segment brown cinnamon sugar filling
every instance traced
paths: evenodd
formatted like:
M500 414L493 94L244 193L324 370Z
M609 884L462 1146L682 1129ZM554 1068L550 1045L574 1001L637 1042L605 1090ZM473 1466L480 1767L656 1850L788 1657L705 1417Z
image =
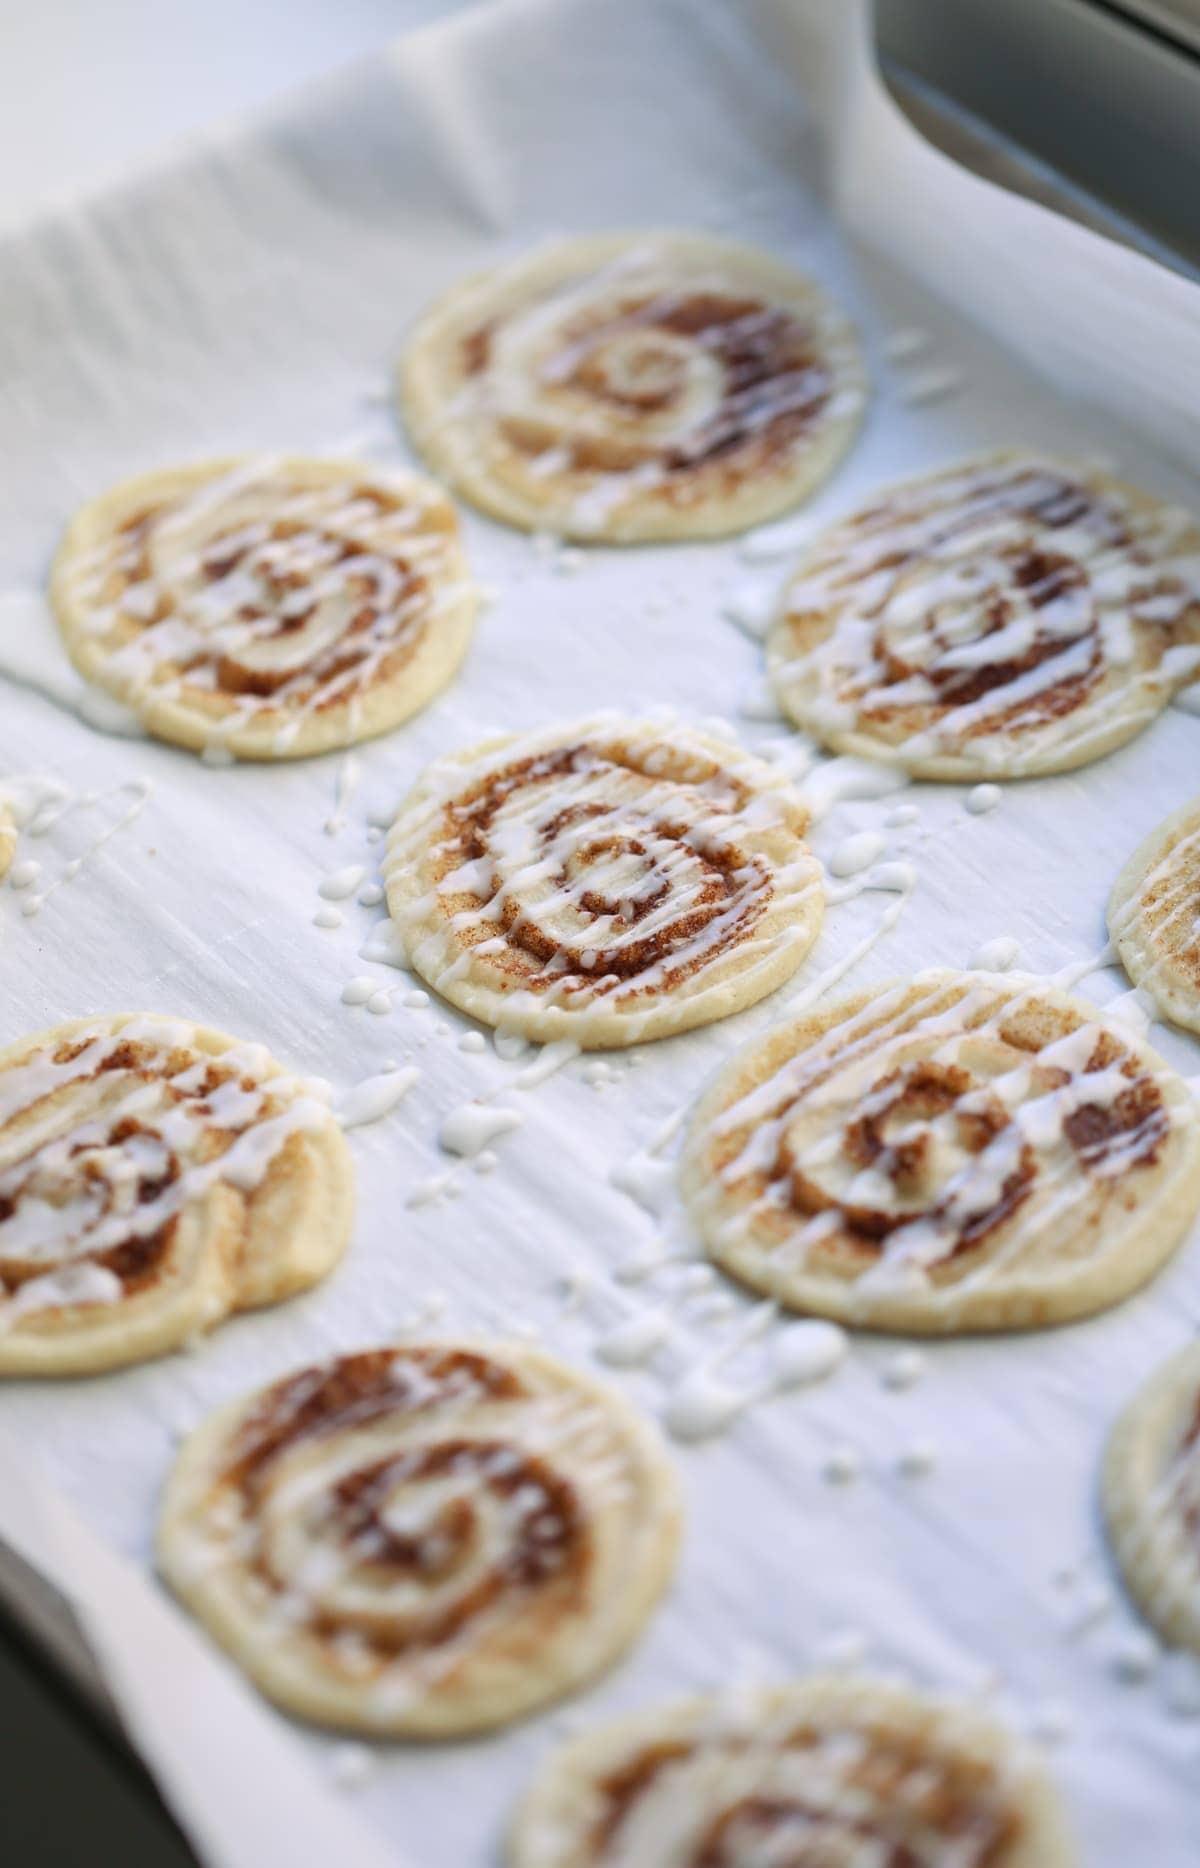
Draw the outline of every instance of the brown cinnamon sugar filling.
M665 815L646 822L645 842L635 832L618 835L604 827L611 808L602 801L583 800L563 807L537 827L537 851L530 858L555 864L547 879L562 892L574 891L581 911L595 918L610 917L621 940L606 947L583 937L574 942L548 937L510 895L501 902L498 919L472 928L465 940L492 938L498 926L507 936L507 952L488 956L493 965L518 977L525 988L568 998L572 991L636 990L639 975L657 967L671 985L684 980L742 942L770 905L773 885L765 862L730 843L698 838L688 824ZM585 744L509 763L479 781L468 794L446 805L444 830L438 841L437 882L466 864L489 857L493 827L501 811L522 789L574 774L603 773L615 759ZM670 900L671 879L657 867L649 839L658 837L686 850L700 881L689 886L688 901L664 924L634 938L637 927ZM616 856L631 858L640 868L639 884L615 897L580 879L593 863ZM574 874L552 855L558 836L591 820L598 824L594 839L580 841L571 858ZM746 788L731 780L729 803L733 813L746 800ZM464 898L464 910L478 914L488 904L473 891ZM712 929L701 953L679 952ZM641 807L630 806L635 820Z
M688 1857L687 1868L733 1868L759 1853L779 1868L816 1868L828 1848L849 1842L870 1845L873 1868L918 1868L926 1858L922 1845L931 1833L958 1854L965 1868L998 1868L1021 1836L1020 1813L999 1797L994 1776L985 1764L963 1757L931 1755L918 1738L896 1733L821 1730L801 1725L764 1752L764 1777L772 1754L802 1753L840 1736L865 1743L865 1750L846 1770L847 1809L833 1811L797 1796L749 1792L718 1809ZM646 1747L597 1784L603 1806L589 1837L591 1859L601 1862L642 1799L660 1789L671 1767L705 1755L704 1743L674 1740ZM711 1748L716 1757L750 1751L754 1742L731 1736L718 1739ZM863 1814L863 1802L877 1807Z
M508 1507L503 1544L495 1561L480 1568L469 1585L426 1615L405 1620L387 1607L312 1611L307 1624L312 1633L329 1641L353 1633L380 1665L404 1652L442 1647L515 1590L551 1592L556 1614L569 1612L580 1602L591 1564L585 1512L572 1481L544 1459L498 1437L480 1440L450 1435L369 1461L343 1475L322 1499L314 1525L317 1535L335 1537L356 1571L382 1585L405 1579L438 1589L477 1559L484 1531L483 1506L488 1496ZM519 1399L526 1391L515 1373L475 1352L416 1347L346 1355L330 1367L303 1371L270 1389L242 1425L218 1485L236 1489L250 1518L268 1493L279 1461L306 1440L331 1438L395 1416L416 1415L463 1405ZM465 1478L472 1489L435 1503L417 1529L397 1529L386 1509L394 1490ZM285 1587L261 1545L251 1560L258 1575L272 1590Z

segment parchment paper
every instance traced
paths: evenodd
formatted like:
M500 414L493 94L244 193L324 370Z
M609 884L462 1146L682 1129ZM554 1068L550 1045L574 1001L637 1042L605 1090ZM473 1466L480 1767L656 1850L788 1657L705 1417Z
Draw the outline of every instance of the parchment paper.
M1186 458L1196 323L1191 289L1131 255L1103 260L1118 286L1085 318L1077 298L1103 245L913 149L864 67L838 66L834 8L732 7L724 0L496 0L194 149L168 169L0 246L0 416L7 492L0 518L3 660L70 693L48 621L30 600L69 509L114 477L182 457L245 447L343 449L407 458L382 394L409 321L452 278L547 236L629 224L698 225L763 243L818 275L857 318L878 387L859 445L811 509L815 522L844 510L878 482L982 444L1027 443L1115 455L1126 474L1186 502L1196 486L1150 439L1155 430ZM361 1206L352 1249L338 1275L302 1301L226 1326L195 1353L92 1382L4 1389L0 1428L101 1537L148 1576L156 1497L177 1436L218 1403L310 1357L386 1338L435 1292L447 1298L439 1328L533 1327L556 1350L582 1360L628 1302L606 1273L656 1237L656 1224L608 1179L786 999L650 1051L614 1088L594 1090L579 1063L509 1101L527 1116L489 1178L464 1172L456 1200L408 1210L405 1196L442 1166L434 1136L445 1111L510 1079L518 1066L457 1049L465 1021L438 1009L377 1018L339 1003L347 978L384 969L357 956L380 911L351 906L340 931L312 925L322 873L378 854L365 832L435 753L501 727L665 701L695 719L723 714L750 745L785 739L784 727L738 714L757 689L761 654L719 611L748 573L735 545L590 553L581 573L562 576L521 538L467 515L478 575L498 588L462 678L416 722L364 749L344 828L328 835L341 761L219 771L163 747L105 737L30 690L0 680L4 766L102 794L65 816L34 853L52 878L116 809L110 788L144 774L155 787L142 816L29 920L13 890L0 892L0 1040L84 1012L147 1007L178 1012L264 1040L281 1057L347 1086L394 1057L419 1064L423 1080L388 1120L355 1136ZM932 1346L926 1380L902 1395L880 1382L894 1343L864 1341L828 1385L763 1404L718 1442L679 1450L691 1521L677 1587L630 1660L578 1703L481 1744L380 1750L354 1810L422 1868L493 1864L513 1799L564 1726L759 1671L801 1670L834 1634L861 1632L872 1661L944 1687L994 1680L1000 1708L1025 1728L1070 1725L1052 1760L1093 1868L1142 1862L1151 1820L1155 1868L1194 1863L1200 1722L1168 1712L1177 1670L1124 1685L1113 1664L1135 1621L1120 1601L1084 1635L1067 1634L1109 1577L1095 1518L1096 1463L1111 1417L1144 1375L1192 1334L1200 1304L1200 1239L1194 1238L1148 1292L1099 1320L1052 1334ZM920 823L889 838L918 862L920 883L901 920L852 975L855 984L936 963L965 964L984 939L1015 935L1029 968L1048 971L1099 949L1110 880L1136 841L1196 788L1200 725L1171 709L1135 744L1082 773L1009 787L992 816L969 816L962 787L914 787ZM834 69L853 75L854 165L834 164L852 218L895 248L889 261L837 229L821 197L818 125L802 91L828 100ZM611 1377L655 1412L674 1378L737 1325L697 1323L679 1302L677 1340L650 1372ZM884 898L870 894L832 911L801 985L876 926ZM312 1858L267 1764L261 1783L279 1864ZM988 292L984 248L1035 291L1046 317L1032 324ZM197 1761L146 1739L153 1765L186 1822ZM891 801L838 805L814 834L823 855L849 830L880 824ZM160 1688L150 1635L123 1685L136 1732ZM910 407L903 383L919 366L961 370L959 394ZM1144 401L1123 365L1120 328L1154 330ZM87 1559L41 1514L47 1567L63 1581ZM862 1454L863 1478L839 1489L821 1477L825 1455L844 1443ZM560 1280L578 1266L601 1274L599 1295L569 1315ZM912 326L930 334L919 361L889 365L883 340ZM1186 1073L1200 1070L1200 1045L1160 1027L1160 1049ZM925 1479L900 1478L897 1459L925 1439L938 1455ZM952 310L907 273L912 259L949 295L952 254L963 256ZM332 1741L304 1733L295 1741L328 1783ZM0 1532L26 1517L11 1485L0 1502ZM1084 983L1102 1001L1124 988L1112 969ZM978 274L976 311L1013 349L962 316ZM90 1588L88 1616L105 1626L105 1588ZM1055 1573L1083 1561L1091 1578L1063 1587ZM210 1863L236 1859L192 1828ZM912 193L903 220L886 209L896 187ZM752 1381L759 1348L725 1370ZM1106 372L1090 363L1100 337L1113 354Z

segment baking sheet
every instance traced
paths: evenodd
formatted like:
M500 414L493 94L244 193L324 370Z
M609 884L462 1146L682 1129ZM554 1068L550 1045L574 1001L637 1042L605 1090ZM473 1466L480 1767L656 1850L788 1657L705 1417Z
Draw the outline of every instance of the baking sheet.
M408 458L382 394L403 332L427 299L458 275L545 237L627 224L691 224L760 242L817 274L859 322L878 389L859 445L810 509L814 523L842 511L880 481L976 446L1010 443L1099 452L1173 499L1195 501L1193 477L1113 418L1112 371L1093 377L1103 408L1046 390L1058 353L1008 351L919 286L901 265L837 232L821 200L818 124L798 91L827 11L732 7L710 0L497 0L204 145L153 178L50 221L0 249L0 415L7 495L0 518L3 660L71 692L34 589L68 510L114 477L178 458L245 447L358 450L384 461ZM739 1043L780 1014L790 992L719 1027L654 1046L614 1087L595 1089L577 1061L532 1090L504 1090L526 1117L488 1178L463 1170L452 1201L407 1209L405 1196L446 1166L434 1136L448 1109L510 1083L520 1065L458 1050L467 1021L438 1007L377 1017L339 1002L351 976L401 977L358 954L380 912L351 905L341 930L313 926L322 874L380 853L366 836L432 755L500 727L662 702L697 720L722 715L748 745L778 749L786 729L758 718L760 650L721 613L753 576L736 545L592 552L570 577L523 539L468 514L466 535L481 580L497 589L462 677L421 718L344 761L214 771L171 749L102 735L27 688L0 681L5 768L61 781L74 805L29 853L50 881L151 783L142 811L29 919L11 888L0 894L2 1040L82 1012L145 1008L178 1012L264 1040L282 1058L348 1086L392 1059L417 1063L423 1078L389 1119L354 1133L361 1206L352 1250L333 1280L293 1305L226 1325L197 1352L92 1382L4 1388L0 1424L116 1551L147 1570L156 1498L177 1437L223 1400L308 1358L384 1338L442 1297L438 1328L532 1328L553 1348L581 1361L631 1303L672 1302L677 1336L650 1371L609 1376L656 1414L681 1373L732 1337L752 1308L705 1325L666 1275L633 1295L609 1274L656 1239L659 1225L610 1181ZM678 1452L691 1518L677 1587L629 1661L582 1699L488 1741L433 1749L379 1747L353 1808L423 1868L493 1863L511 1804L549 1744L574 1724L749 1674L798 1670L861 1637L871 1662L937 1685L982 1689L1022 1728L1061 1737L1052 1755L1089 1863L1114 1868L1141 1858L1152 1812L1156 1868L1193 1862L1200 1721L1171 1710L1190 1683L1173 1664L1130 1686L1115 1665L1135 1623L1112 1589L1094 1513L1096 1462L1110 1418L1142 1376L1193 1333L1200 1308L1200 1237L1147 1292L1106 1317L1050 1335L930 1346L926 1379L901 1395L880 1380L895 1344L863 1340L828 1385L760 1404L723 1438ZM1200 725L1174 708L1136 743L1083 773L1007 787L994 814L970 816L963 787L912 787L921 818L888 842L918 865L917 892L852 974L854 983L970 958L985 939L1013 935L1029 968L1049 971L1099 950L1109 882L1133 844L1196 788ZM831 910L800 987L872 933L889 898L869 894ZM814 832L820 855L851 830L879 825L896 798L838 804ZM910 405L905 384L930 366L962 373L956 395ZM821 1474L829 1449L845 1444L864 1461L858 1483L833 1488ZM1153 271L1123 275L1125 322L1158 299ZM1159 1048L1188 1075L1200 1071L1200 1044L1160 1027ZM930 336L921 358L890 365L887 336L916 326ZM730 1360L724 1378L753 1384L770 1337ZM928 1440L937 1458L922 1480L898 1476L901 1455ZM328 1783L336 1741L305 1733L297 1739ZM596 1292L572 1311L561 1286L578 1269L595 1274ZM1125 989L1111 969L1083 983L1101 1001ZM356 768L342 828L324 828Z

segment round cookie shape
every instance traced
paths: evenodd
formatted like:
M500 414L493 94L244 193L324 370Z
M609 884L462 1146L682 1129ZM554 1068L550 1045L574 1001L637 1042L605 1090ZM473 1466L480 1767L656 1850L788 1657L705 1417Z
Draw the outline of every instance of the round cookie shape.
M1111 1434L1104 1461L1102 1495L1108 1537L1124 1579L1143 1613L1166 1640L1200 1653L1200 1415L1200 1348L1191 1344L1152 1375L1127 1406Z
M743 531L796 505L827 478L855 435L867 393L861 361L850 324L814 282L764 253L703 234L645 231L586 238L554 245L456 285L428 311L411 336L399 373L399 402L408 430L424 458L458 493L507 524L579 539L620 543L724 536Z
M553 1754L519 1808L508 1847L511 1868L641 1868L652 1862L679 1868L734 1868L738 1864L870 1864L870 1868L1072 1868L1077 1859L1056 1794L1039 1767L1004 1729L963 1704L864 1678L818 1675L781 1688L686 1702L616 1722L584 1735Z
M1200 1033L1200 799L1195 799L1168 817L1135 852L1116 880L1108 906L1108 928L1125 970L1135 985L1146 987L1166 1017L1178 1025Z
M693 1113L679 1172L685 1204L711 1258L746 1284L791 1308L859 1327L927 1334L1050 1326L1109 1307L1143 1284L1175 1250L1200 1204L1200 1111L1186 1084L1126 1026L1036 978L936 970L859 993L780 1026L746 1047L719 1075Z
M417 476L344 461L262 456L195 463L128 479L83 507L69 524L52 568L50 595L69 654L79 672L132 710L154 736L218 756L272 761L324 752L388 731L425 706L448 682L467 653L477 603L453 508L438 487Z
M413 967L441 996L481 1021L541 1041L569 1039L588 1049L624 1046L706 1024L755 1003L793 973L816 938L824 911L820 868L802 840L808 815L784 777L735 745L668 720L598 717L489 741L431 766L401 806L389 835L384 868L388 905Z
M1099 758L1139 733L1200 667L1200 529L1192 516L1091 467L1011 451L974 458L882 490L816 539L788 584L768 640L768 671L781 708L794 722L837 751L884 759L922 778L953 780L1028 776L1066 770Z
M160 1566L170 1585L269 1697L293 1712L323 1724L379 1736L446 1737L505 1724L583 1684L613 1663L638 1634L674 1570L680 1508L674 1477L656 1436L619 1396L526 1344L435 1341L361 1351L298 1372L218 1412L186 1441L165 1489L158 1544Z
M165 1016L143 1014L79 1020L22 1040L0 1055L0 1376L84 1375L140 1361L182 1346L234 1311L279 1302L319 1281L339 1261L348 1240L353 1208L352 1161L322 1083L287 1075L263 1047Z

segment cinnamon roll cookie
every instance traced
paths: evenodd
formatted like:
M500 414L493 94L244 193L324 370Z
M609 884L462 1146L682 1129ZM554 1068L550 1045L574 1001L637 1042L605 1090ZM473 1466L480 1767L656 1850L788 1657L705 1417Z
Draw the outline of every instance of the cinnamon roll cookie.
M1167 1018L1176 1024L1200 1033L1200 798L1173 813L1135 852L1115 882L1108 908L1108 928L1126 972L1135 985L1146 987Z
M827 477L858 429L866 383L849 323L813 282L765 254L705 235L647 232L573 240L463 282L432 307L412 336L399 376L400 407L417 447L451 486L491 515L518 526L583 539L622 542L710 537L743 531L797 504Z
M439 489L421 478L342 461L266 457L193 464L130 479L82 508L69 525L53 566L50 593L69 654L80 672L133 710L153 734L192 749L212 748L245 759L276 759L318 753L387 731L426 705L451 678L468 649L476 604L454 510Z
M1120 1418L1109 1441L1103 1473L1103 1500L1109 1538L1127 1584L1146 1617L1168 1641L1200 1651L1200 1347L1192 1344L1150 1378Z
M1031 978L932 971L909 981L878 986L781 1026L747 1047L723 1070L694 1113L681 1166L683 1197L712 1258L746 1283L790 1307L863 1327L930 1333L1046 1326L1111 1306L1142 1284L1173 1252L1200 1204L1200 1110L1185 1083L1130 1031L1088 1004Z
M680 1524L676 1485L656 1437L618 1396L529 1346L437 1342L365 1351L305 1369L219 1412L186 1441L167 1485L159 1535L160 1565L170 1584L264 1691L285 1708L318 1722L377 1735L440 1737L497 1726L572 1690L607 1667L633 1641L673 1570Z
M346 1144L329 1108L324 1084L287 1076L264 1049L173 1018L141 1015L76 1021L27 1039L0 1053L0 1376L81 1375L135 1362L179 1347L236 1310L274 1303L314 1284L335 1266L346 1246L352 1215L352 1169Z
M1200 669L1200 530L1191 516L1093 469L1015 452L981 457L886 489L818 539L793 576L767 643L770 674L780 705L788 716L833 749L885 759L925 778L1020 777L1069 769L1096 759L1136 735Z
M394 819L384 865L388 904L414 969L446 999L482 1021L538 1040L571 1039L587 1049L624 1046L720 1019L760 999L793 973L815 940L824 913L820 868L803 843L806 811L777 771L730 744L671 722L601 717L492 741L431 766Z
M819 1675L779 1689L688 1702L615 1723L575 1739L551 1758L519 1809L509 1845L512 1868L736 1868L748 1864L878 1868L1069 1868L1077 1860L1056 1795L1039 1767L1004 1729L965 1705L865 1679Z

